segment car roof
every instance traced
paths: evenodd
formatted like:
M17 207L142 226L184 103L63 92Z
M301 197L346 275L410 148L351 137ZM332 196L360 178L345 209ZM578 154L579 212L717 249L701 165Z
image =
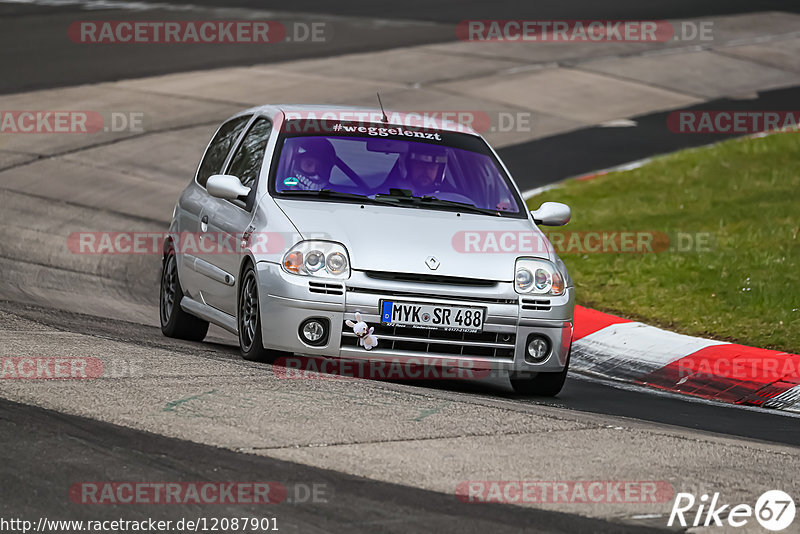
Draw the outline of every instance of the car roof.
M332 114L340 114L343 121L354 121L366 124L373 124L378 127L385 126L385 123L381 122L381 109L375 108L333 105L288 104L276 104L257 106L243 111L235 115L253 114L257 113L266 115L272 118L281 113L286 114L296 114L298 117L324 119ZM386 113L390 125L421 125L420 121L423 120L425 128L451 132L465 133L477 136L480 134L468 126L439 116L443 113L456 113L451 111L441 111L437 112L432 110L416 112L398 112L387 108Z

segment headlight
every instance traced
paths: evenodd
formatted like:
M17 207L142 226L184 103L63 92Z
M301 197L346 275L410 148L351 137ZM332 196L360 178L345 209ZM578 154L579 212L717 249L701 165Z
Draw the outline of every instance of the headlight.
M528 292L533 284L533 276L531 272L526 268L522 267L517 269L516 274L516 284L518 289L522 292Z
M325 257L324 253L318 250L314 250L305 254L305 260L304 264L306 268L309 272L315 272L324 267L325 265Z
M517 260L515 268L515 288L518 293L526 294L549 295L559 296L563 294L565 289L564 279L553 263L546 260L527 258L521 258Z
M329 273L336 275L339 275L345 272L348 268L348 264L347 259L345 255L339 252L334 252L329 254L325 263L326 266Z
M284 256L282 263L284 271L292 274L328 278L348 278L350 274L349 262L346 250L342 244L326 241L312 241L302 241L293 246Z

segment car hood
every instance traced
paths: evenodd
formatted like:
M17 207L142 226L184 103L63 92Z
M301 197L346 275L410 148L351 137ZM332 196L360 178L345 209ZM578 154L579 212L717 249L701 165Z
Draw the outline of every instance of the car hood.
M512 281L514 277L514 261L518 256L551 258L552 247L542 233L530 220L495 217L485 215L436 210L351 203L274 199L305 239L321 239L341 242L348 249L352 268L358 270L396 272L474 278L503 281ZM433 255L438 261L436 269L429 268L425 261Z

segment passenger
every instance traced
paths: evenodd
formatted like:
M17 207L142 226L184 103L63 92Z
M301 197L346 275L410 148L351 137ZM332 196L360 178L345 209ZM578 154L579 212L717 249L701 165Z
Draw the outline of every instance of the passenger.
M290 176L297 178L302 190L319 190L330 187L330 175L336 159L335 149L329 140L322 138L303 138L296 144L294 157L290 166Z

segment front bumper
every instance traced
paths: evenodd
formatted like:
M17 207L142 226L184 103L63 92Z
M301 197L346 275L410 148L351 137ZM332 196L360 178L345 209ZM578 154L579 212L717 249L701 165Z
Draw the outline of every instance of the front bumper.
M262 337L266 348L302 354L344 358L394 361L410 359L427 363L460 362L473 368L507 370L517 373L556 372L564 370L571 342L574 312L574 288L568 288L564 295L556 297L522 296L515 292L512 283L498 283L492 287L389 280L378 278L362 271L353 271L349 279L343 281L317 279L287 274L276 263L258 262L257 267L262 322ZM380 324L379 300L390 299L412 302L486 307L483 333L462 335L422 329L385 327ZM310 318L326 318L330 326L327 342L320 346L311 346L302 340L299 330L301 323ZM358 345L354 334L343 322L348 319L354 320L358 311L367 325L375 327L375 335L379 338L378 346L369 351ZM524 357L528 338L533 333L549 339L551 349L547 358L538 363L529 363Z

